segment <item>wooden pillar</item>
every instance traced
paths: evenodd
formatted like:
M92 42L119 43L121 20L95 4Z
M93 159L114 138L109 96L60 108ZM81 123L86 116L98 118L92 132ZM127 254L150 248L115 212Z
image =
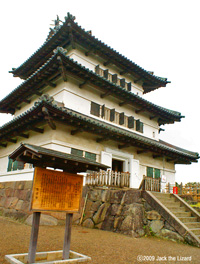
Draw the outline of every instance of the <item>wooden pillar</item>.
M31 234L29 249L28 259L28 263L35 263L35 258L37 245L38 233L39 229L40 217L41 213L39 212L34 212L33 214L33 218Z
M71 232L72 224L73 214L66 214L66 220L65 233L64 238L63 255L63 260L69 259L70 246L71 240Z

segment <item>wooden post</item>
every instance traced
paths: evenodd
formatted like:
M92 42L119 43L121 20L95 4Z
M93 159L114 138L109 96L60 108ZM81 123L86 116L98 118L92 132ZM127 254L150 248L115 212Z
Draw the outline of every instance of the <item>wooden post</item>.
M180 195L184 194L182 193L183 189L182 183L181 181L180 188Z
M35 263L35 259L37 244L38 235L39 227L40 217L41 213L39 212L34 212L33 215L32 229L31 234L29 249L28 259L28 263Z
M69 259L70 246L71 238L71 232L72 224L73 214L66 214L66 220L65 233L64 238L63 255L63 260Z

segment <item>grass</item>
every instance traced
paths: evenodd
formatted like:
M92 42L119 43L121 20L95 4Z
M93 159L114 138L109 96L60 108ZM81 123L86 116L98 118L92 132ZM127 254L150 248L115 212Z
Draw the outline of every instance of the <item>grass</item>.
M195 204L190 204L191 207L196 207L200 208L200 202L199 202Z

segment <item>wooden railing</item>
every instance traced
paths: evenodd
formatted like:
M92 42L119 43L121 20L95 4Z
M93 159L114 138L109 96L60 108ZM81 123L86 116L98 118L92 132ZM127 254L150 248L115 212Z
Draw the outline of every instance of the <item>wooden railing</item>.
M88 185L99 186L118 187L122 188L125 187L129 187L130 185L130 173L128 172L118 172L110 171L105 171L101 170L103 171L88 173L86 176L86 184Z
M168 183L166 187L167 192L173 193L173 187L177 187L178 195L189 197L189 196L193 198L191 199L194 201L200 202L200 183L188 183L184 185L181 183L182 184L177 184L177 183L173 185Z
M145 190L148 191L160 192L160 180L161 182L160 178L158 179L153 178L145 176L143 176L143 179L140 185L139 189Z

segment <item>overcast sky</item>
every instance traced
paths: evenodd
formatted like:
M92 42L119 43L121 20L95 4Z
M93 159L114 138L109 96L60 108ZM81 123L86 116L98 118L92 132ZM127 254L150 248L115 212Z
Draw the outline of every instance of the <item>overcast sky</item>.
M1 1L0 10L1 39L0 44L1 55L0 64L1 85L0 92L0 101L4 97L21 83L20 78L14 78L8 71L20 65L42 45L48 34L50 25L58 14L62 21L69 11L76 17L76 22L87 30L92 30L93 35L145 69L151 71L156 75L167 78L172 83L145 96L145 98L161 106L181 112L185 117L180 123L164 126L165 131L160 134L161 139L191 151L200 152L200 146L199 133L200 129L199 122L200 86L199 82L200 70L200 39L199 35L200 19L200 0L194 0L119 0L102 0L98 1L86 0L70 1L56 0L20 0ZM177 174L176 178L177 182L200 181L200 163L196 164L176 166ZM5 114L0 114L0 126L12 118Z

